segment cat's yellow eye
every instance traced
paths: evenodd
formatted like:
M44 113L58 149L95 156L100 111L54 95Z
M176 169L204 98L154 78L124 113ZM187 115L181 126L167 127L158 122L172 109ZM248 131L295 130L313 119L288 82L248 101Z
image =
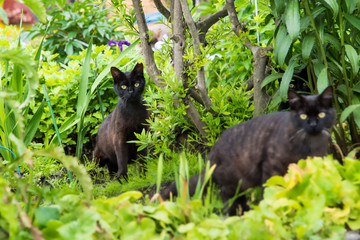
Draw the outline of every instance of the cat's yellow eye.
M302 86L307 87L307 84L305 83L302 84L304 85Z
M307 115L305 114L300 114L300 119L305 120L307 119Z
M320 112L318 115L319 119L320 117L321 119L325 117L327 115L323 112Z
M125 85L121 85L122 90L123 89L126 89L128 87Z
M134 86L137 87L139 86L139 83L135 83Z
M289 87L290 88L294 88L296 86L294 84L290 84Z

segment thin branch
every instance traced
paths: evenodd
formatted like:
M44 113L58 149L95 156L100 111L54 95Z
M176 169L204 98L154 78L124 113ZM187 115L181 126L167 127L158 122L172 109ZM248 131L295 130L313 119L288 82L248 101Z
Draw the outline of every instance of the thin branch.
M154 54L150 44L148 32L148 28L146 22L143 9L140 0L132 0L135 11L135 14L137 19L141 42L142 50L144 57L145 64L146 70L150 77L155 83L158 87L164 87L164 83L160 77L161 76L161 72L157 67L155 63Z
M205 38L206 34L210 27L220 20L228 15L228 12L226 6L224 8L217 12L209 16L205 19L196 23L197 29L199 29L200 35L200 42L204 44L205 42Z
M182 81L184 88L188 88L188 78L184 72L184 66L183 57L185 46L186 41L185 40L185 30L183 24L183 18L181 9L181 5L179 0L174 0L171 5L171 11L172 15L171 17L173 26L173 30L174 52L174 68L177 79ZM184 100L184 104L185 104L189 107L186 108L186 112L189 117L196 127L202 136L206 136L207 134L205 130L206 124L201 120L201 116L192 102L189 95L187 95Z
M155 5L159 12L167 19L169 19L170 15L170 13L168 9L162 4L161 0L154 0Z
M240 31L241 33L243 29L241 24L238 19L236 9L234 4L234 0L226 0L226 8L228 12L229 18L232 28L232 29L237 36L240 37ZM248 48L254 53L252 49L251 50L252 46L250 40L246 39L244 37L242 38L244 41L244 45Z
M184 15L185 21L187 23L190 33L192 37L194 50L195 52L195 59L199 56L203 55L202 54L200 47L200 40L197 27L191 15L191 14L187 0L180 0L181 4L182 11ZM211 109L212 104L208 95L206 87L204 67L201 67L197 72L198 84L198 88L200 92L200 95L202 99L206 109L214 114L216 114L215 113L212 108Z
M270 99L270 96L266 92L266 90L261 88L261 84L265 77L266 67L268 60L267 53L273 49L269 46L264 48L256 45L251 44L250 40L244 36L241 36L240 33L244 31L237 17L237 14L234 3L234 0L226 0L226 7L228 12L231 25L234 32L239 37L244 41L244 45L249 49L250 49L253 55L253 75L251 79L253 84L254 92L254 105L255 109L254 112L254 116L257 116L263 113L264 109L265 110Z

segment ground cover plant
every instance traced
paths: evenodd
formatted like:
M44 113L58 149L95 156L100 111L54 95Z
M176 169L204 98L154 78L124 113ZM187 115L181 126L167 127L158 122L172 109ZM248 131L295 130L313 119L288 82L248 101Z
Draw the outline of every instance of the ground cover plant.
M198 6L189 6L193 18L199 25L208 16L223 14L225 4L234 4L238 19L246 29L235 24L233 18L222 17L206 31L205 41L196 50L195 31L185 29L183 62L185 77L178 80L179 69L174 68L174 39L165 41L161 49L153 53L153 63L149 63L148 55L142 55L137 45L143 34L141 27L141 17L135 16L135 11L125 11L123 2L112 0L112 4L120 13L118 22L127 22L128 29L123 28L117 33L109 23L102 24L104 36L97 32L92 39L90 35L94 28L85 32L82 47L77 49L73 41L80 33L67 35L69 41L56 42L59 38L53 26L45 24L36 26L31 33L41 33L40 37L27 44L23 43L19 33L14 36L6 36L7 28L0 35L0 136L1 146L13 151L15 158L7 149L0 149L3 159L0 164L0 239L132 239L138 237L149 239L260 239L313 239L343 239L350 230L360 230L359 182L360 164L353 150L359 129L357 115L358 45L359 5L351 1L322 1L315 3L306 0L258 1L259 16L255 14L255 6L252 2L214 1ZM247 192L251 210L240 216L229 217L223 214L224 203L220 200L219 189L211 184L207 190L204 183L199 183L195 196L188 196L187 179L207 168L207 182L214 168L205 163L208 151L225 129L238 123L251 119L257 110L270 112L277 108L276 96L282 96L294 71L306 64L308 68L312 86L314 92L322 88L326 79L338 83L337 98L338 124L333 137L334 146L343 150L334 152L349 155L338 160L331 156L303 160L290 166L287 175L270 178L266 184L262 201L259 189ZM136 142L140 148L148 147L146 176L140 177L136 165L129 165L129 183L121 183L111 179L106 169L99 168L92 158L95 135L103 117L110 113L117 101L109 71L112 64L124 71L131 70L136 62L143 62L148 69L154 62L161 73L154 78L149 69L145 76L147 84L144 96L151 114L149 121L149 131L140 133ZM60 17L61 10L75 9L60 1L44 1L49 18ZM169 183L176 180L180 195L176 198L165 202L158 193ZM82 19L79 12L74 15L79 23L85 23L95 15L105 19L107 8L95 13L88 13L85 6ZM109 46L106 41L125 36L132 45L123 47L123 52L116 46ZM266 59L267 63L263 70L271 76L257 84L259 69L254 62ZM204 73L206 94L211 103L210 109L204 102L204 94L198 91L199 77ZM273 103L260 109L259 93L273 96ZM200 131L189 110L193 106L205 127ZM277 80L280 76L274 71L281 67L285 72L281 84ZM255 54L257 50L266 52L262 59ZM289 24L300 23L300 28L291 29ZM341 59L335 58L336 49L341 52ZM68 24L77 31L73 25L76 21L72 18ZM58 126L59 136L55 128L52 114ZM65 50L50 51L61 45ZM326 27L325 20L331 22L331 28ZM91 4L77 1L78 6ZM73 44L73 52L65 45ZM44 88L50 98L47 102ZM330 13L338 17L328 18ZM190 29L193 23L186 22Z

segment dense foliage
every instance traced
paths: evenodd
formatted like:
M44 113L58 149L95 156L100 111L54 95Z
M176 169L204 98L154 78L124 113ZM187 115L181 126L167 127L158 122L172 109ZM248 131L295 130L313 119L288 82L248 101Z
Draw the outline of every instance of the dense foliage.
M151 114L148 121L150 130L137 135L139 148L149 147L146 176L140 178L136 165L129 165L129 182L121 184L111 179L106 169L100 169L92 159L94 139L102 119L110 113L117 101L109 71L111 66L118 66L123 72L132 69L135 63L144 61L137 46L136 33L133 28L135 19L132 10L126 13L122 1L112 1L120 13L118 23L128 22L130 29L115 30L117 23L107 22L109 9L100 7L98 11L89 11L95 2L78 1L73 5L65 4L63 0L56 0L53 4L47 1L49 25L37 25L29 32L45 38L40 43L38 38L24 46L20 34L7 37L8 27L0 33L0 145L14 151L15 157L6 149L0 149L0 153L4 160L0 162L0 239L123 239L140 237L150 239L260 239L320 239L342 239L348 230L360 230L360 163L353 152L340 163L331 156L304 160L290 166L287 176L272 177L266 184L263 198L260 202L258 189L247 192L252 209L241 216L228 217L222 214L224 206L219 195L219 189L211 184L204 198L205 184L199 183L195 196L188 196L186 179L200 172L209 149L225 129L238 123L251 119L254 110L252 91L246 91L246 82L252 75L252 54L245 47L242 38L233 34L229 20L224 18L212 27L207 34L207 45L202 49L203 56L196 56L189 41L186 50L186 60L191 64L186 74L195 78L199 67L205 67L208 92L215 115L199 104L195 104L202 121L206 123L206 137L201 136L185 111L188 107L184 101L189 89L176 79L173 65L171 40L166 41L160 50L155 51L155 60L161 71L166 87L160 88L145 74L147 84L144 96ZM269 76L262 85L273 95L279 85L276 81L281 75L280 97L295 71L307 65L313 91L321 90L326 81L338 84L336 107L347 124L340 124L335 132L334 139L346 138L345 147L355 139L357 130L358 72L359 68L358 43L359 7L351 1L322 1L315 3L308 1L279 1L260 2L258 16L254 14L255 6L247 2L237 2L238 18L247 25L246 36L257 45L268 45L273 41L275 48L272 57L273 66L284 68L285 74ZM158 194L165 184L175 179L181 196L165 202ZM193 18L199 18L222 8L223 1L213 1L193 10ZM116 46L108 46L107 41L121 38L130 32L136 36L128 38L133 44L122 51ZM215 166L205 165L207 181ZM300 23L299 27L291 28L290 24ZM193 87L196 82L191 80L188 84ZM334 56L341 51L340 59ZM275 18L279 19L275 29Z
M27 34L27 38L32 39L45 35L47 36L43 45L44 50L47 50L59 55L55 60L59 62L68 61L66 57L78 53L82 50L87 48L91 38L93 38L94 44L98 45L102 44L106 44L111 40L120 40L124 38L124 33L118 29L122 26L121 25L115 15L111 14L111 8L105 8L105 2L100 4L89 1L75 1L74 4L65 4L61 7L56 6L51 6L48 12L48 24L38 23L29 30Z
M360 100L359 61L360 41L359 36L360 24L359 20L360 14L359 2L350 0L336 1L282 0L278 1L270 1L273 15L279 22L276 27L274 34L275 45L274 52L274 59L279 66L285 70L285 74L277 73L269 76L261 85L264 86L278 78L282 78L279 96L283 99L287 98L287 90L294 73L299 73L302 69L306 69L308 77L306 81L312 93L320 92L330 84L336 86L335 97L335 106L338 113L342 113L341 122L347 121L348 128L344 130L341 124L334 129L336 141L345 155L350 151L349 145L357 144L360 140L359 130L360 126ZM345 132L349 130L350 140Z

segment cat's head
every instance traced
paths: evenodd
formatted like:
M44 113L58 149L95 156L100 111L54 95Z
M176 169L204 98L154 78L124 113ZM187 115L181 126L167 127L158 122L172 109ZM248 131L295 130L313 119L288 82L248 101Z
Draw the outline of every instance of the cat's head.
M309 95L307 96L298 94L295 91L289 90L288 95L291 110L291 114L297 126L304 130L307 133L311 135L315 135L320 133L324 130L329 130L333 126L335 119L335 111L332 106L333 96L333 90L332 86L328 86L322 93L318 95Z
M145 86L145 81L143 73L143 63L137 63L133 70L128 72L123 72L115 67L111 67L111 72L114 82L114 90L119 97L126 102L128 101L132 102L133 101L138 101L141 99Z

